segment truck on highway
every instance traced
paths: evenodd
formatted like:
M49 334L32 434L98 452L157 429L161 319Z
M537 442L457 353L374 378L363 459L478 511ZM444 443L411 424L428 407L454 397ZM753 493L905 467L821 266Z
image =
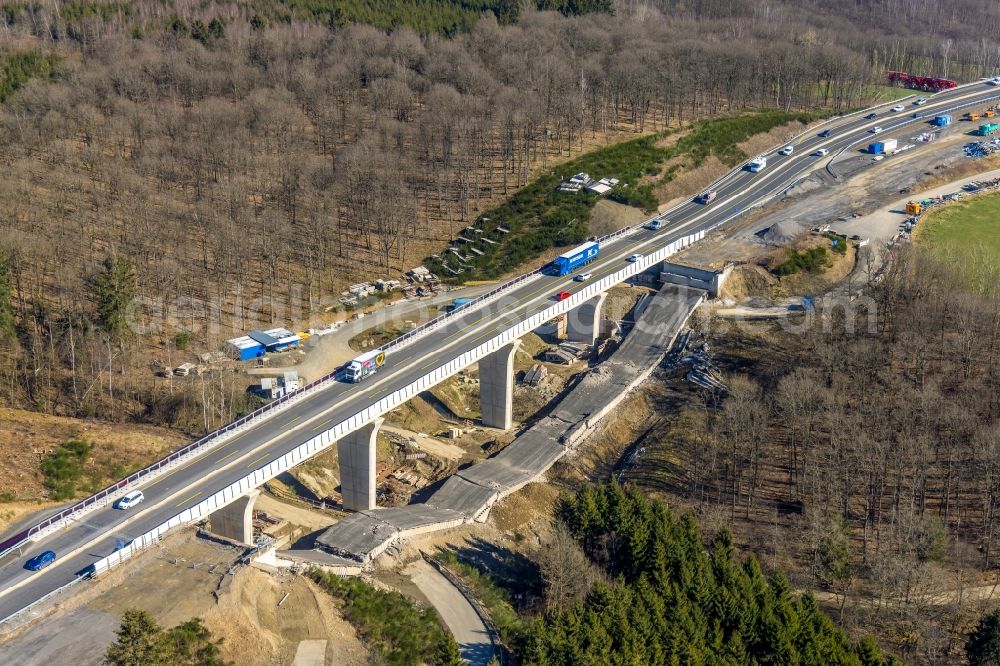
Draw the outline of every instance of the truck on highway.
M474 300L473 298L465 297L454 298L453 303L446 307L446 312L451 312L464 305Z
M717 195L717 191L711 190L702 193L695 198L696 202L702 204L706 204L710 203L716 199Z
M592 241L583 244L576 248L557 257L549 266L549 272L554 275L559 276L563 276L569 274L577 268L590 262L597 258L600 248L598 243Z
M750 172L756 173L762 171L767 165L767 159L765 155L760 155L755 158L748 163L748 168Z
M385 363L385 353L380 349L375 349L364 354L351 361L343 370L343 376L344 380L350 383L357 383L366 377L376 372Z

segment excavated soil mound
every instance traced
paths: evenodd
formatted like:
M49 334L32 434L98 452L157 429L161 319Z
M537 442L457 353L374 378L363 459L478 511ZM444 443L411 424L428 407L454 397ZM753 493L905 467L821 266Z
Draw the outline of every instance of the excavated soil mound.
M786 245L802 235L803 229L796 223L789 221L781 221L756 232L756 236L767 243L775 245Z
M747 264L734 267L721 288L720 298L738 301L755 296L768 297L773 289L779 282L776 277L760 266Z

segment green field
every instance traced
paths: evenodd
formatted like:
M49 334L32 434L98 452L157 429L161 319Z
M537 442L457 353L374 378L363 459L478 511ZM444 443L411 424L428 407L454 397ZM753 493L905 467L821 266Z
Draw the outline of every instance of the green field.
M891 101L912 95L915 96L927 96L931 94L915 90L892 86L887 86L873 85L866 87L867 96L871 99L881 102L886 102Z
M982 294L996 292L1000 275L1000 194L975 197L969 201L950 205L931 213L922 220L917 238L920 245L928 247L948 263L958 268L965 276L971 288Z

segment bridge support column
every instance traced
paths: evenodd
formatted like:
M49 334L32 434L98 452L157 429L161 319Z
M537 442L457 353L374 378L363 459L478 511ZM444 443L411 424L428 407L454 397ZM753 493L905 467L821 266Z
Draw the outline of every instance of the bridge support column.
M595 344L600 334L601 315L603 304L607 296L607 292L602 292L571 310L567 314L567 337L570 342L581 342L591 345Z
M210 517L211 533L248 545L254 545L252 520L253 507L256 499L260 493L260 489L254 489L226 506L212 513Z
M349 434L337 442L340 469L342 502L345 510L358 511L376 508L376 443L378 431L384 421L384 418L378 418L371 423Z
M513 365L515 353L520 344L520 340L515 340L478 361L480 388L481 417L484 425L505 430L512 428Z

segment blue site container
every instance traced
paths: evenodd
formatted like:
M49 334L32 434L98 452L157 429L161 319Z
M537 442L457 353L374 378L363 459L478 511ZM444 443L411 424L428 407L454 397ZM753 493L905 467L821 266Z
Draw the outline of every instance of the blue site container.
M952 121L951 115L947 114L942 114L934 117L932 124L939 127L944 127L950 125Z

